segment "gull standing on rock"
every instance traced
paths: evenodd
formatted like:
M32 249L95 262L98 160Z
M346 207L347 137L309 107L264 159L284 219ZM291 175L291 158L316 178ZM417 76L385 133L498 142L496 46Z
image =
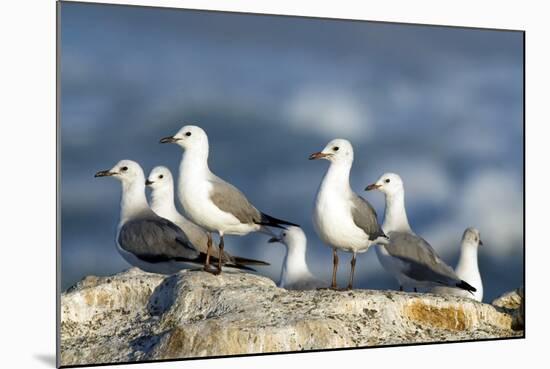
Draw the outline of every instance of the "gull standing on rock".
M173 177L170 170L166 167L162 166L156 166L150 173L145 183L152 190L151 195L151 209L158 215L169 220L182 229L197 250L206 254L209 242L211 245L211 250L214 254L219 255L218 247L212 244L211 235L198 226L187 219L177 210L174 201L174 184ZM270 264L259 260L249 259L241 257L233 256L224 251L222 262L240 265L244 269L254 270L243 265L268 265Z
M220 238L219 249L219 254L222 255L224 250L224 234L245 235L251 232L261 231L273 235L265 226L282 228L286 225L298 226L296 224L275 218L259 211L250 203L242 192L232 185L211 172L208 165L209 143L206 132L198 126L188 125L180 129L174 136L166 137L160 140L161 143L174 143L183 148L185 152L180 163L178 184L177 188L180 202L187 216L193 222L209 232L217 232ZM223 266L219 259L217 270L211 271L208 256L205 263L205 270L217 274L221 272ZM207 255L211 255L211 246L209 242Z
M268 242L272 243L277 242L281 243L286 246L286 254L284 259L279 283L278 287L295 290L303 290L320 288L326 286L326 282L322 281L314 276L309 270L306 260L306 256L307 240L305 235L301 228L292 226L287 229L282 231L279 235L271 238Z
M352 253L350 278L348 284L348 289L352 289L356 260L356 254L364 252L373 244L386 242L387 238L379 225L374 208L364 199L355 193L351 188L349 182L349 177L353 161L353 149L351 143L344 139L335 139L328 143L322 151L310 155L309 160L322 159L330 161L330 165L319 187L315 202L313 218L313 223L318 234L322 240L333 248L333 261L332 288L336 289L336 279L338 263L337 249Z
M455 288L437 287L431 291L435 293L456 295L471 298L481 302L483 298L483 286L478 264L478 247L483 245L480 235L480 233L476 228L470 227L465 230L462 238L460 258L455 269L457 276L466 281L477 289L473 294L473 296L463 290Z
M147 272L167 274L172 274L184 268L192 267L203 263L207 256L195 249L185 234L178 226L154 213L148 206L145 193L145 177L142 169L138 163L130 160L121 160L112 169L97 172L94 177L114 177L122 183L122 191L120 207L120 219L116 234L116 240L117 249L123 258L129 263Z
M381 176L376 183L367 186L365 190L379 190L385 194L386 203L384 221L382 228L389 237L389 242L383 245L378 245L377 254L382 265L399 281L401 291L406 286L415 288L420 287L430 288L436 286L456 287L471 292L476 292L475 288L458 277L453 270L438 256L433 248L423 239L415 234L409 225L406 213L404 200L405 198L403 182L398 174L386 173Z

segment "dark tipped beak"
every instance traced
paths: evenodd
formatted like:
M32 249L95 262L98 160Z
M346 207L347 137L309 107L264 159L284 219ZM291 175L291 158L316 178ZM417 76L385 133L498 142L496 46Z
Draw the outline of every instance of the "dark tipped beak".
M479 241L479 246L483 246L483 243L481 239Z
M95 174L94 177L99 177L112 176L117 173L111 172L108 170L103 170L105 171L100 171Z
M269 239L268 242L269 243L275 243L280 242L280 239L277 237L273 237Z
M170 137L165 137L160 140L159 143L174 143L178 141L178 139L173 137L174 136L168 136Z
M375 190L381 187L380 185L375 184L372 184L368 185L365 189L365 191L368 191Z
M153 184L154 182L155 181L151 181L147 179L145 182L145 185L148 186Z
M330 155L321 152L317 152L312 154L311 154L308 159L311 160L316 160L325 158Z

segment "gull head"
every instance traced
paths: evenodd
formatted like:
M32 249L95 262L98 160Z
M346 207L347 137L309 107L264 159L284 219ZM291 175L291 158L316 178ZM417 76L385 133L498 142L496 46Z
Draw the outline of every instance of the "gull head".
M130 183L137 180L144 180L144 175L143 171L141 167L137 162L130 160L121 160L114 166L110 169L97 172L94 177L113 177L125 183Z
M275 242L281 243L285 245L290 249L301 248L305 247L307 241L304 231L299 227L291 226L286 229L282 230L278 235L269 239L268 243L277 243Z
M201 128L197 126L191 125L186 125L179 130L175 135L162 138L159 143L173 143L178 145L185 150L191 149L195 148L208 147L208 138L206 132Z
M481 239L479 230L476 230L478 229L472 227L468 227L464 232L462 239L463 244L466 245L472 245L476 247L484 245Z
M377 190L381 191L386 195L392 195L404 191L404 187L403 182L401 178L398 174L392 173L384 173L375 183L368 185L365 189L366 191Z
M353 148L351 144L348 140L344 139L334 139L328 143L322 151L314 153L309 156L309 160L314 160L323 159L328 160L334 163L349 163L353 162Z
M154 190L163 189L173 185L173 179L172 175L170 171L167 167L163 166L158 166L153 168L145 182L146 186Z

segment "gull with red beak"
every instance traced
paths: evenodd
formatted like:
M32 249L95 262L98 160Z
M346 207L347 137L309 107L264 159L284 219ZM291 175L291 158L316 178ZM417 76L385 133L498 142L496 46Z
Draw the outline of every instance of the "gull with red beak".
M162 138L159 143L172 143L181 147L185 152L180 163L177 188L179 200L187 217L193 222L210 233L217 232L220 238L219 246L219 256L217 269L211 270L208 256L205 263L205 270L217 274L221 273L224 248L224 235L245 235L252 232L264 232L272 236L272 232L266 227L284 228L290 225L297 226L296 224L270 216L260 211L250 203L244 194L234 186L220 178L210 171L208 163L209 153L209 140L207 134L202 128L192 125L185 125L173 136ZM207 255L211 255L211 243L208 243Z
M176 207L174 201L174 183L172 173L167 167L161 166L156 166L150 173L146 181L146 185L151 189L151 209L158 215L171 221L183 230L188 237L190 241L197 250L206 254L210 243L213 255L219 255L219 250L212 242L211 235L195 224L183 216ZM269 263L257 260L236 256L232 256L227 252L223 252L223 264L232 264L237 265L242 269L255 271L246 265L269 265Z
M421 287L430 288L436 286L445 286L459 288L473 293L477 289L461 279L437 254L428 242L414 233L409 225L405 208L405 197L403 181L399 175L392 173L385 173L375 183L367 186L365 190L377 190L384 193L386 202L384 220L382 228L389 237L389 242L383 245L378 245L376 250L379 259L384 268L394 276L400 282L400 291L405 286L413 288Z
M117 229L115 240L118 251L127 262L147 272L167 274L172 274L182 269L202 265L207 255L198 251L189 240L185 233L176 225L170 221L159 216L150 209L147 202L145 192L145 177L142 169L138 163L130 160L121 160L112 169L97 172L94 177L111 177L120 181L122 185L122 191L120 207L120 219Z
M458 263L455 269L456 274L461 278L476 288L476 292L472 295L463 290L455 288L437 287L432 290L433 293L447 294L472 298L481 302L483 298L483 286L478 264L478 248L483 245L479 230L470 226L463 233L461 245L461 251Z
M349 182L349 177L353 161L353 149L351 143L344 139L336 139L329 142L322 151L310 155L309 160L325 159L329 161L330 165L322 181L317 193L314 207L313 224L320 238L328 245L333 248L333 271L331 288L337 289L336 279L338 264L338 250L352 253L350 277L347 288L352 289L357 253L366 252L371 245L387 242L387 238L379 224L375 210L367 201L355 193L351 188Z

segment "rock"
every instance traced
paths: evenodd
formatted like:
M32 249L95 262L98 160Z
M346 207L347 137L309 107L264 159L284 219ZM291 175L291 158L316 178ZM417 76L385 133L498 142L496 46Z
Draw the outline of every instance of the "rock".
M495 299L492 303L497 309L510 315L513 317L512 328L518 330L524 330L524 318L525 314L524 301L524 288L519 288L515 290L507 293L506 293Z
M330 290L290 291L278 288L270 279L256 275L236 272L225 272L218 277L201 271L186 271L170 276L146 273L134 269L109 277L87 277L61 296L61 365L76 365L271 352L294 351L346 347L357 347L521 336L524 332L512 329L515 317L508 310L461 297L373 290L334 291Z

